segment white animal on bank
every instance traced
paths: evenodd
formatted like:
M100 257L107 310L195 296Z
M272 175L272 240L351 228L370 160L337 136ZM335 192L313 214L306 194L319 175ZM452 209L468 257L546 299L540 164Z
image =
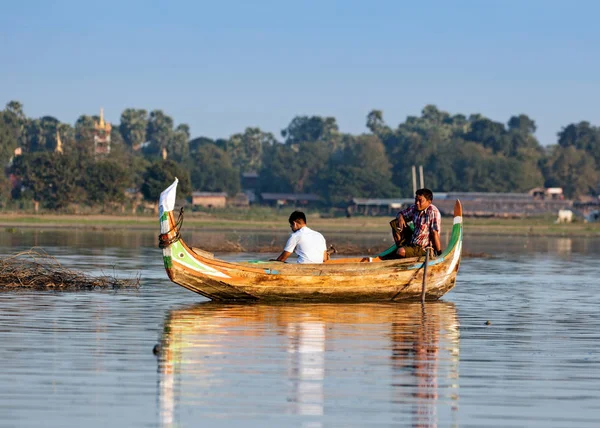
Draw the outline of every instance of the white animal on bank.
M558 213L558 217L555 223L571 223L573 220L573 212L570 210L559 210Z

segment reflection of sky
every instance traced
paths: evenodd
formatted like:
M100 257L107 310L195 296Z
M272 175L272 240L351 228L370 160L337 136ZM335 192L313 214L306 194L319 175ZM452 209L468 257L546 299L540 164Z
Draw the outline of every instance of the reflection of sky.
M301 415L322 415L324 402L323 382L325 375L325 327L324 323L307 321L307 322L292 323L288 325L288 337L290 341L287 351L291 354L289 364L289 373L290 379L295 387L294 396L292 403L292 411Z
M152 425L155 421L156 360L149 346L154 339L142 330L145 323L160 324L163 309L155 306L154 313L140 303L139 291L122 290L118 294L112 291L60 292L48 291L0 292L0 356L3 366L0 376L0 426L37 427L89 427Z
M570 255L551 250L552 241L531 239L506 247L506 241L488 243L493 251L511 250L488 259L463 259L455 288L443 298L454 307L456 321L460 318L460 353L450 325L441 326L439 332L436 418L439 426L510 426L571 426L596 428L599 424L600 394L598 390L600 363L598 344L600 293L599 239L573 239ZM173 369L171 407L173 420L181 426L197 426L199 421L210 421L219 426L286 426L315 421L327 426L405 425L414 419L415 403L414 355L405 359L406 365L392 365L391 323L397 322L396 334L408 339L419 330L420 316L403 326L401 305L381 305L381 311L360 310L371 305L338 305L324 316L303 318L284 306L263 315L256 306L233 306L229 313L212 309L225 307L211 304L197 306L189 323L192 331ZM60 427L157 426L160 400L170 401L157 390L157 360L151 349L165 334L165 317L204 299L171 283L165 275L159 249L110 249L84 248L82 257L68 247L60 247L61 258L84 270L124 265L118 272L128 277L144 267L140 290L61 292L48 291L0 292L0 358L4 364L0 376L0 426ZM294 340L298 342L303 322L324 324L322 415L302 415L290 412L299 377L291 381L290 366L299 367L300 356L289 351ZM543 242L538 246L523 247L524 242ZM313 403L318 403L319 392L312 390ZM13 249L4 245L0 250L8 255ZM287 330L293 324L297 340ZM408 350L415 340L406 340ZM458 355L460 372L455 368Z

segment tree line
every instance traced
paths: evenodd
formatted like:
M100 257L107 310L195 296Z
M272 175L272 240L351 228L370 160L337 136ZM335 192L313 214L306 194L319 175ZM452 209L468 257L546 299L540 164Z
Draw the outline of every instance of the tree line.
M229 193L233 195L240 191L242 173L258 172L257 192L298 193L316 193L329 206L341 206L353 197L412 197L411 165L423 165L426 185L436 191L524 192L538 186L562 187L567 197L574 198L597 194L600 180L600 129L584 121L567 125L557 133L557 143L544 148L535 137L536 126L534 120L523 114L511 116L506 124L492 120L480 114L452 115L432 105L426 105L419 116L411 116L395 127L386 123L382 111L374 110L366 115L365 134L355 135L340 132L335 117L296 116L281 133L280 138L253 126L226 138L191 138L188 124L178 124L161 110L125 109L111 131L111 152L98 158L94 153L95 124L100 117L83 115L73 125L62 123L54 117L28 118L19 102L11 100L0 113L0 161L5 167L5 174L0 174L0 204L5 206L21 201L32 201L47 209L61 209L73 203L99 207L127 202L126 189L136 189L149 202L155 202L160 192L177 176L181 180L179 195L189 196L192 190ZM56 151L60 139L61 151Z

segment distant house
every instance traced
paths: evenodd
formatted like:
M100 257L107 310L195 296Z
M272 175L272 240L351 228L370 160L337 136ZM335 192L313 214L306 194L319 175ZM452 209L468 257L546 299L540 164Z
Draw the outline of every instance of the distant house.
M563 190L561 187L543 188L545 187L536 187L527 193L535 199L546 200L564 200Z
M223 192L192 192L192 206L201 206L211 208L225 208L227 203L227 194Z
M455 202L458 198L462 203L464 216L504 217L522 217L532 215L540 215L550 213L554 214L562 209L569 209L574 202L564 199L561 188L537 188L525 193L473 192L433 192L434 196L433 202L443 215L452 216ZM348 213L368 215L394 215L400 210L405 208L414 203L414 199L387 199L353 198L347 209Z
M242 173L241 180L241 184L242 190L256 190L257 186L258 177L259 177L258 173L251 171L253 172L248 172Z
M600 220L600 198L586 197L573 203L573 207L582 215L586 221L591 222Z
M250 202L248 195L244 193L239 193L232 197L227 199L227 205L231 206L236 207L244 208L249 206Z
M463 203L463 215L468 216L499 217L521 217L546 214L550 213L554 214L562 209L569 209L572 205L572 201L564 199L561 188L537 188L525 193L476 192L462 192L434 193L434 203L444 215L452 215L454 203L457 198Z
M310 205L317 204L322 200L319 196L315 194L293 193L261 193L261 199L265 204L273 206L282 206L286 205L299 206L305 206Z
M259 174L255 172L246 172L241 174L241 185L242 191L247 197L250 204L255 203L257 199L256 194L257 187L258 183Z
M255 194L254 190L244 190L243 192L246 196L248 200L249 204L255 204L257 201L256 192Z
M383 198L353 198L351 203L348 207L348 213L352 214L375 215L391 215L396 213L400 210L415 202L413 198L393 198L389 199Z

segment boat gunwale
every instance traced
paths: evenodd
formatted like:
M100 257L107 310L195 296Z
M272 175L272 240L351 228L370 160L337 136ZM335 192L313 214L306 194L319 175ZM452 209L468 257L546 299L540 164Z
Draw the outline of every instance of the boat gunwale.
M205 257L194 252L184 239L180 238L179 240L183 247L190 256L196 260L211 267L225 269L229 271L238 271L250 273L255 273L288 276L301 276L305 275L312 276L311 274L319 270L319 275L324 274L350 273L354 272L362 274L373 273L380 270L391 271L408 271L421 268L425 260L425 257L376 261L372 262L329 263L313 264L306 264L271 262L264 262L257 264L246 262L231 262L215 257L211 258ZM450 258L453 253L454 247L447 254L431 260L429 265L446 263ZM172 256L172 262L178 263L177 257Z
M364 273L371 273L381 269L385 270L406 271L421 268L426 257L418 257L403 259L364 261L354 261L360 258L350 258L352 262L342 262L337 259L332 263L308 263L304 264L292 263L285 263L273 261L261 261L257 263L248 261L240 262L232 262L221 259L213 255L208 257L195 252L194 248L204 251L201 247L193 247L187 244L181 236L179 240L190 257L206 265L224 269L231 271L289 276L308 275L316 271L320 271L319 275L324 274L336 274L337 269L343 273L357 271ZM432 259L428 265L443 264L450 260L459 241L462 227L462 216L455 216L455 226L460 222L459 228L453 227L449 245L439 257ZM172 211L168 211L169 225L174 226L176 222ZM177 262L176 258L172 256L172 262ZM365 256L362 260L370 258Z

